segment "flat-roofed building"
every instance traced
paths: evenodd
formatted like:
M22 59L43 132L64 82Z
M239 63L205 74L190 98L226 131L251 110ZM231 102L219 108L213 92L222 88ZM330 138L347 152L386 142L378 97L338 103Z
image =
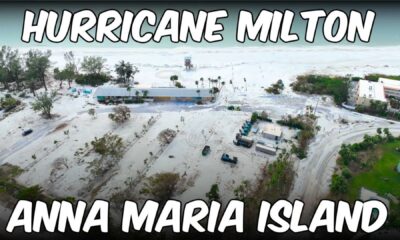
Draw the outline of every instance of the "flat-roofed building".
M359 105L369 106L371 101L374 101L387 102L387 100L385 94L384 87L383 83L379 81L377 82L370 81L366 80L359 80L357 88L357 97L356 104Z
M121 99L125 100L134 99L139 97L157 102L166 101L191 102L196 102L200 101L205 102L213 100L213 95L210 89L183 88L173 88L169 87L161 88L131 88L129 91L127 88L111 87L99 87L94 91L94 96L99 102L103 102L109 99Z
M262 133L263 137L273 140L280 140L282 136L282 129L280 126L273 124L268 124L263 128Z
M377 81L382 83L384 88L385 95L387 98L392 97L397 98L395 99L400 99L400 82L399 80L395 80L384 78L379 78Z

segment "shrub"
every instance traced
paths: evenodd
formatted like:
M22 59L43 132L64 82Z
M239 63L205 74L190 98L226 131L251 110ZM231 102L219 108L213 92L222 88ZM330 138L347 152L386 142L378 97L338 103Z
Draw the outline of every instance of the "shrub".
M165 172L167 173L158 173L154 175L147 178L145 184L145 185L141 192L144 193L148 194L155 198L157 201L164 202L170 199L176 191L178 183L180 179L180 178L179 174L175 173Z
M332 193L346 193L348 189L348 184L344 177L335 173L332 177L331 184L330 183L330 188Z
M25 200L34 201L39 200L42 192L41 186L36 185L31 187L21 189L17 194L17 198L20 200Z
M219 189L218 184L213 184L211 187L209 192L205 194L207 195L206 196L210 202L213 201L219 201L220 198L219 193Z
M107 75L103 73L91 73L87 74L81 74L77 76L76 80L75 80L77 84L94 86L98 86L110 81L111 78Z
M130 118L130 114L131 112L129 108L125 106L118 106L114 108L113 109L113 113L111 113L108 115L111 120L117 123L121 123L125 122Z

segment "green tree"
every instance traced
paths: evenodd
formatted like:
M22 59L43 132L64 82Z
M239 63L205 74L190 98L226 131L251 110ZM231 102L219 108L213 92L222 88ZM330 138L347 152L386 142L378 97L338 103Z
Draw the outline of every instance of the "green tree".
M130 85L130 80L133 79L134 79L135 74L139 72L138 68L130 63L122 60L117 64L115 66L115 71L120 79L122 80L124 84Z
M32 109L35 111L40 111L43 116L47 118L51 118L52 117L51 112L56 95L56 92L53 92L49 94L46 92L37 96L35 100L32 104Z
M332 177L331 184L330 183L330 188L332 193L346 193L348 189L348 184L344 177L335 173Z
M219 189L218 184L213 184L211 187L209 192L207 193L206 194L207 199L208 197L209 202L214 201L219 201L220 199L219 193Z
M105 67L106 59L102 57L98 56L85 56L81 64L81 68L85 73L90 74L100 74L104 71Z
M150 195L160 202L163 203L170 199L176 191L180 178L179 174L175 173L168 172L164 173L158 173L154 175L147 178L143 188L141 192Z
M174 83L172 84L176 85L176 81L178 81L178 76L176 75L172 75L170 78L170 80Z
M51 51L29 50L26 54L26 60L25 62L27 70L26 73L29 80L34 82L35 81L39 80L42 84L42 85L45 89L47 91L46 79L46 75L48 70L51 66L50 58L51 54ZM33 94L34 92L34 87L33 89ZM32 86L31 89L32 91Z

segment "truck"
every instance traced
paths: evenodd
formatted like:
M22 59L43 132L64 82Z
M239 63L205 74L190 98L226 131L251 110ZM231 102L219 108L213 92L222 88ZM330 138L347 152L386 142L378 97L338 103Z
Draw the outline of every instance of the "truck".
M224 153L223 153L221 157L221 160L225 162L234 163L232 164L237 164L238 159L235 156L231 158L228 154Z
M244 136L240 135L242 134L237 134L236 137L237 138L233 140L233 143L238 146L243 146L249 148L251 148L254 142L254 140L248 137Z

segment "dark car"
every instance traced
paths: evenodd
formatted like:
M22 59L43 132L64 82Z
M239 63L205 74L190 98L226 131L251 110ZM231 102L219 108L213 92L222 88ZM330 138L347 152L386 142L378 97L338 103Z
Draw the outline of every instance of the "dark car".
M27 129L29 130L24 130L22 134L22 136L26 136L32 133L34 131L31 129Z
M204 156L208 155L211 149L210 150L210 146L206 145L203 149L202 151L202 155Z

